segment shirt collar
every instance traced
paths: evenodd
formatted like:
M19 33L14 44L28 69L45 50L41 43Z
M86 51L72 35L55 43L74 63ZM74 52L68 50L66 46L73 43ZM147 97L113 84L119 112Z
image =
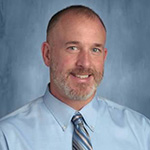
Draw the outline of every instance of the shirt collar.
M74 109L62 102L55 97L49 92L49 89L48 86L44 95L44 102L47 107L56 120L63 130L65 130L67 127L72 118L73 114L74 116L75 111Z
M98 119L98 112L100 107L99 106L98 100L97 98L97 94L95 94L95 96L91 102L89 103L79 111L82 115L83 116L85 121L87 125L90 129L90 130L94 132L95 127L97 119Z
M73 108L62 102L52 95L49 91L48 85L45 93L44 96L44 102L46 106L51 113L54 117L63 130L64 131L68 126L71 121L71 120L73 116L77 111L73 109ZM98 114L99 107L98 102L96 96L95 96L91 102L84 107L79 111L82 115L85 121L87 126L89 127L91 131L94 131Z

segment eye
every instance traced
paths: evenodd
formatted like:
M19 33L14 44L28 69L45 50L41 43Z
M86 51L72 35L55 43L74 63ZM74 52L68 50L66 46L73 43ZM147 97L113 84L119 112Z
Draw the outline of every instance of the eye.
M92 51L96 53L101 52L101 49L97 48L93 48Z
M67 48L73 51L77 50L77 47L73 46L69 46L71 47Z

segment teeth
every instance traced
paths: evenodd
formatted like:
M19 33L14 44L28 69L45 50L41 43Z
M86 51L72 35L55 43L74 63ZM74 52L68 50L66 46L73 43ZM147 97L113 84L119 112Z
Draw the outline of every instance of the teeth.
M82 79L87 78L90 76L88 75L77 75L75 76Z

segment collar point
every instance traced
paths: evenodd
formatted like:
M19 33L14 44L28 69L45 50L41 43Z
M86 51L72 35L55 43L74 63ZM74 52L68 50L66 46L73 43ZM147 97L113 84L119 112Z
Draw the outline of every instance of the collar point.
M68 126L62 126L62 130L65 131L67 127Z

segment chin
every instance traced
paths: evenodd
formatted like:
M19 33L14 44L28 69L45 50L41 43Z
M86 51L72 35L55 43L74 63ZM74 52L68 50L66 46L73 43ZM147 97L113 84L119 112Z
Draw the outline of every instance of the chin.
M66 93L68 93L67 96L69 99L79 101L85 101L91 98L91 96L92 98L95 93L96 89L94 86L91 88L83 90L85 89L75 89L77 90L74 89L70 90L69 94L68 92Z

